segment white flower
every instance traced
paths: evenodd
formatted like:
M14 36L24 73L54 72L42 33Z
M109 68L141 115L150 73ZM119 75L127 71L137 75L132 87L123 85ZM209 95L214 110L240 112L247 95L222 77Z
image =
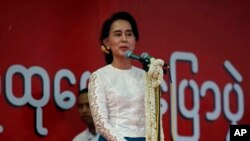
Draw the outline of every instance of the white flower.
M149 67L148 73L148 76L152 82L152 84L154 88L160 85L160 84L163 79L163 68L162 68L164 64L164 61L162 59L158 59L152 58L150 60L151 63L147 66Z

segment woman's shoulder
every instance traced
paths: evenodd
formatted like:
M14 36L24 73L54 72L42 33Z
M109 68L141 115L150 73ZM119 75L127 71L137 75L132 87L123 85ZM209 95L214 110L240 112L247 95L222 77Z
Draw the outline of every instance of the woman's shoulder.
M142 69L138 67L134 66L133 67L132 69L137 72L143 74L147 73L145 71L145 70Z
M92 73L93 74L99 74L104 73L109 69L109 65L106 65L104 66L100 68L99 68Z

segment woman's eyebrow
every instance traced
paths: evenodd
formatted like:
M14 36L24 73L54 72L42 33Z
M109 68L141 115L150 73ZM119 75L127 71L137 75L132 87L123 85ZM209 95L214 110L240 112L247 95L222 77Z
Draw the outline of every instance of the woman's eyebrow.
M119 33L123 31L120 30L117 30L113 31L113 33Z
M120 30L117 30L113 31L113 33L119 33L123 31ZM132 32L132 30L130 29L128 29L124 32Z

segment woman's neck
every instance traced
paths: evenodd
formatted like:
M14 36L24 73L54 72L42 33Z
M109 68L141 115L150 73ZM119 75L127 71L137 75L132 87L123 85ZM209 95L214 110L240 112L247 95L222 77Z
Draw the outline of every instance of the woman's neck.
M124 70L127 70L132 68L132 63L131 65L130 60L113 60L113 62L111 64L113 67Z

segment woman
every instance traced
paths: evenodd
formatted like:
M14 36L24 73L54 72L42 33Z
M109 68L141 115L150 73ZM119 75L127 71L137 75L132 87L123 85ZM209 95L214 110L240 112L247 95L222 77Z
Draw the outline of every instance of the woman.
M145 141L145 113L144 109L145 85L144 74L145 76L145 71L132 65L129 59L124 58L124 53L129 50L129 51L133 52L139 37L136 21L134 19L128 12L118 12L104 22L100 39L102 46L102 51L104 51L106 55L106 61L107 65L92 73L89 85L89 100L92 114L97 130L101 135L99 140L118 141L137 140Z

